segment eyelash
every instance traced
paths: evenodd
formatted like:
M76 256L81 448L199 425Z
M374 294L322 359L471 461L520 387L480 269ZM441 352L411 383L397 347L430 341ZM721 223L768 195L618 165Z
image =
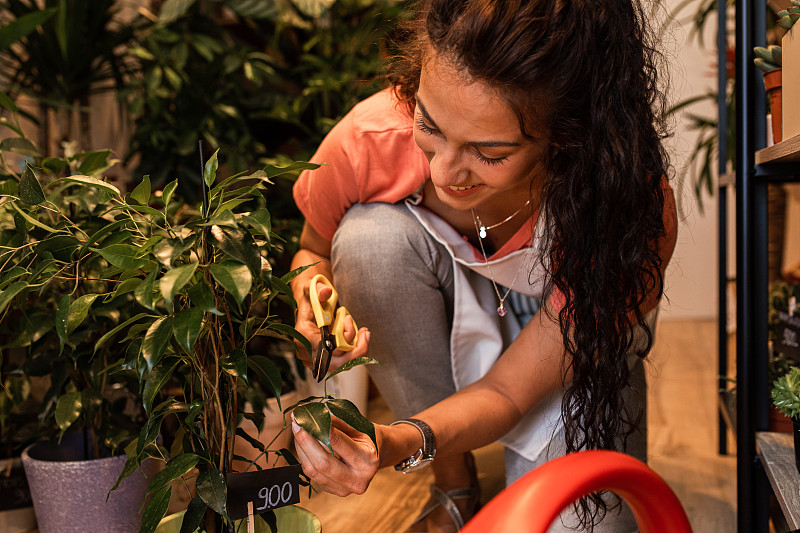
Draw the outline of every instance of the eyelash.
M479 150L475 149L474 152L475 156L481 163L492 166L496 166L504 163L507 159L507 157L495 158L489 158L483 155ZM416 127L422 132L429 135L434 135L440 133L426 124L421 116L416 119Z

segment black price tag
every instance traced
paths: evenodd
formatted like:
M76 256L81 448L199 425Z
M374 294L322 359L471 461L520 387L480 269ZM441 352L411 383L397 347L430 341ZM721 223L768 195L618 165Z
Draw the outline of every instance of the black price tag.
M302 472L302 468L299 464L259 471L240 473L231 473L226 475L227 489L227 508L229 516L234 520L245 518L248 514L247 509L248 502L253 502L253 513L257 515L267 511L288 505L299 503L300 499L299 488L299 477Z
M778 312L779 321L775 331L775 351L797 361L800 361L800 316L790 316L788 313Z

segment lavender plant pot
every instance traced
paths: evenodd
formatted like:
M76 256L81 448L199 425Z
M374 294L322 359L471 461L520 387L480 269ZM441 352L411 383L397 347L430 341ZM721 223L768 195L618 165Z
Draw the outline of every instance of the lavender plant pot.
M109 494L126 462L126 455L86 460L82 435L66 435L61 443L36 443L23 450L21 457L29 486L40 533L84 533L88 531L105 531L119 533L135 533L139 531L141 522L140 510L145 497L148 479L139 471L124 480L117 489Z

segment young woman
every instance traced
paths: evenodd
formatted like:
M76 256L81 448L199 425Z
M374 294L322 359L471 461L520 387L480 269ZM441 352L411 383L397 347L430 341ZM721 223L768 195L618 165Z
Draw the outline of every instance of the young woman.
M307 220L294 266L318 263L293 283L298 303L297 328L315 344L319 335L308 300L309 279L324 272L339 290L341 300L362 325L354 352L336 354L335 364L367 353L387 364L369 371L400 423L377 427L378 449L364 436L336 423L332 440L335 458L298 425L293 426L305 472L326 490L339 495L363 492L380 466L410 470L430 463L436 476L430 505L410 531L455 531L475 513L480 498L471 450L499 439L506 447L506 483L553 457L581 449L618 449L646 461L643 360L652 346L656 311L676 236L676 216L659 118L664 108L656 71L658 56L645 27L646 14L635 0L425 0L420 7L405 56L392 67L392 87L357 105L330 133L312 160L326 165L300 177L294 195ZM631 514L608 495L589 498L564 515L554 529L579 526L597 531L629 531L637 528Z

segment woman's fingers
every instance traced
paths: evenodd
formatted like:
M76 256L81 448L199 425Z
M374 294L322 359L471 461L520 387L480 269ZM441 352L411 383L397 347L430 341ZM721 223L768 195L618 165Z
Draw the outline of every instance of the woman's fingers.
M361 494L365 491L378 469L379 465L376 449L370 438L362 433L349 436L336 427L331 430L331 444L336 453L335 457L328 449L293 421L293 429L298 456L302 464L304 473L323 489L337 495ZM333 426L338 426L342 423L337 420Z
M365 327L363 327L358 330L358 339L355 347L352 351L345 352L341 350L335 350L332 357L330 371L332 371L347 362L358 357L367 356L369 352L369 347L370 331ZM349 316L350 322L352 328L352 320ZM347 329L345 329L345 335L347 335ZM350 339L348 342L352 342Z

